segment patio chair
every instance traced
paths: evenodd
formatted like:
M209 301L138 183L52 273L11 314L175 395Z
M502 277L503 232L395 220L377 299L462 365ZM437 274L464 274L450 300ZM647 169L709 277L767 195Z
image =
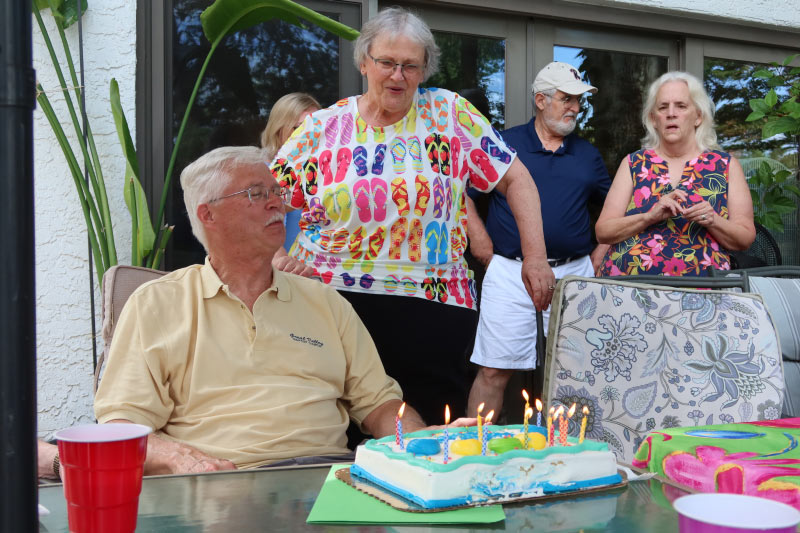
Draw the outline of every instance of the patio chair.
M779 266L754 268L731 272L749 276L752 292L759 294L762 298L774 321L780 342L786 383L786 396L782 413L783 418L800 416L800 266Z
M779 345L775 328L760 296L746 293L659 286L631 281L627 279L585 278L569 276L559 282L553 300L545 368L545 399L549 405L576 403L578 414L584 405L588 407L587 437L606 441L622 462L629 462L646 434L654 429L753 420L778 416L784 394L784 380ZM570 422L570 433L577 435L582 418L576 414ZM708 287L730 286L712 278L705 278ZM686 278L675 278L661 283L686 284Z
M743 251L730 251L731 263L731 269L743 269L755 267L774 266L782 264L782 255L778 244L767 228L757 222L755 223L756 233L756 237L754 241L748 249Z
M101 310L102 322L102 336L104 343L104 347L96 366L94 377L94 391L97 391L103 365L107 357L117 322L124 306L131 294L141 285L149 281L159 278L168 272L141 267L122 265L117 265L108 269L104 275L102 289L102 306Z

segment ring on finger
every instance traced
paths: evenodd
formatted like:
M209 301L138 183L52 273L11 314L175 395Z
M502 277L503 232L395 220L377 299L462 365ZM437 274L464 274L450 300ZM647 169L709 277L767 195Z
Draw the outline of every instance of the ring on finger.
M706 214L702 214L701 217L702 220L706 220L707 218Z
M549 284L548 289L552 291L553 290L556 288L554 285L550 285Z

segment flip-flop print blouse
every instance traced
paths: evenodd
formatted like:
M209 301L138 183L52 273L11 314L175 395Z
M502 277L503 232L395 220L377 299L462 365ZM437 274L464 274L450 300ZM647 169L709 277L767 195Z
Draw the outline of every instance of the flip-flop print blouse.
M359 116L356 97L347 98L308 117L277 154L269 167L278 183L291 189L290 206L302 210L299 234L289 253L314 268L316 277L340 290L419 297L461 307L476 308L476 291L473 276L462 257L467 243L465 193L467 185L488 193L509 169L515 155L485 118L467 100L448 90L420 88L406 117L391 126L373 129Z
M705 276L709 266L725 270L730 269L730 256L704 227L686 220L682 215L676 215L649 227L642 232L610 247L601 267L601 275L615 275L660 274L674 276ZM706 151L697 158L687 162L679 182L675 188L688 192L687 206L706 199L720 217L728 218L727 198L730 155L721 151ZM662 196L668 194L674 190L670 183L668 164L652 150L640 150L627 156L634 187L633 194L626 212L626 216L648 212Z

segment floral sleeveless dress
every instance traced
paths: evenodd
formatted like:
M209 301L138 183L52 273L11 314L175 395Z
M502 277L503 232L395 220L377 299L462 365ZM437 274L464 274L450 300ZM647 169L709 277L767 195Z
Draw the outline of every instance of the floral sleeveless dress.
M730 258L728 254L705 228L678 215L664 220L647 228L642 232L610 247L601 267L601 276L616 275L659 274L673 276L705 276L709 265L721 270L730 270ZM686 163L679 183L675 188L688 192L687 206L706 199L720 217L728 218L727 196L730 155L721 151L708 151ZM644 213L650 210L662 196L668 194L674 190L670 183L668 164L652 150L640 150L627 156L634 187L631 200L626 211L626 216Z

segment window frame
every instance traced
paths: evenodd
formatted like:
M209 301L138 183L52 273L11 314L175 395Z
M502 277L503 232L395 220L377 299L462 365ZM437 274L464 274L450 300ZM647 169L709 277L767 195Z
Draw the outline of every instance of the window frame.
M139 0L137 4L136 67L136 135L137 156L140 172L140 180L148 200L151 217L154 221L158 213L164 186L164 179L172 150L172 139L177 132L172 131L172 17L174 0L155 2ZM359 29L365 20L366 0L343 1L339 0L295 0L301 4L317 11L339 12L341 22ZM339 92L346 96L358 93L362 88L361 76L352 62L354 43L339 37ZM167 269L171 267L171 242L167 247L165 261ZM172 181L176 182L181 170L176 168L173 172ZM167 206L171 203L168 197Z
M721 19L711 14L684 13L646 5L594 5L578 2L553 2L549 0L494 0L489 8L485 0L459 0L455 8L453 0L403 0L397 3L386 0L298 0L315 10L330 11L355 9L360 15L342 21L359 28L384 5L402 4L423 15L435 30L506 39L506 127L526 122L532 114L530 87L537 71L553 59L553 45L588 47L631 53L650 53L669 42L668 65L702 77L705 57L761 62L778 61L799 50L796 31L783 30L773 25ZM151 2L139 0L137 4L136 85L136 140L142 184L148 198L152 217L157 214L163 187L163 180L171 150L172 46L172 15L174 0ZM343 97L366 90L366 82L352 64L352 43L341 39L340 70L340 91ZM506 35L499 35L491 22L503 18L525 20L525 40L521 47ZM471 25L463 25L464 20L476 21Z

